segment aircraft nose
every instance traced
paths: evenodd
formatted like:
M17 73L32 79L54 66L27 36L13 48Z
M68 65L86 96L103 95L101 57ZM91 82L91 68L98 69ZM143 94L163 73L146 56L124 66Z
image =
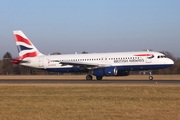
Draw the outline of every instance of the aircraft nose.
M173 65L174 63L175 62L171 59L169 59L168 64Z

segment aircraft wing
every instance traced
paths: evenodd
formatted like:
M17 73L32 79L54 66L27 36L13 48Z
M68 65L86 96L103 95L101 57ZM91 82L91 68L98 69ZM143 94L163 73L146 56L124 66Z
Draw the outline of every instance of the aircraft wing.
M103 67L110 66L112 65L103 64L89 63L80 62L76 61L62 61L59 63L63 65L62 66L68 65L77 66L83 67L87 69L93 69Z

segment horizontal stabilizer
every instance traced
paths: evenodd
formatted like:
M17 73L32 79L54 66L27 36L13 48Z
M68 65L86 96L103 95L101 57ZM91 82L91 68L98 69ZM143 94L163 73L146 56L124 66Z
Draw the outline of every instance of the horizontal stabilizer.
M11 62L15 64L25 63L29 63L31 61L24 60L12 59Z

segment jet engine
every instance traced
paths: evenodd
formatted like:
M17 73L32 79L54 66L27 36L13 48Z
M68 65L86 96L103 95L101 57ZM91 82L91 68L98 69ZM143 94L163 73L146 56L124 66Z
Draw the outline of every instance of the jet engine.
M93 75L98 76L116 76L118 72L117 68L115 67L107 67L103 68L98 68L93 70L92 73Z

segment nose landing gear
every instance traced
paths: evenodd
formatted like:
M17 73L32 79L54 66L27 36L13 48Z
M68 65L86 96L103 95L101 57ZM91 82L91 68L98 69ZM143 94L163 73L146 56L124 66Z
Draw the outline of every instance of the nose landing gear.
M149 80L153 80L153 76L149 76Z
M149 80L153 80L152 71L149 71Z

